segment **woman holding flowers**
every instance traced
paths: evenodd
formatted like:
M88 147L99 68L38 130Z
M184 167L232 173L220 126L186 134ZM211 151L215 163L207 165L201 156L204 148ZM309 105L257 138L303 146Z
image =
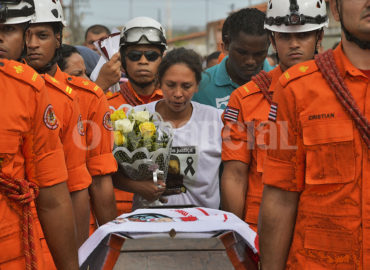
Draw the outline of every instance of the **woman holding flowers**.
M212 208L218 208L220 203L219 188L219 167L221 163L221 133L222 125L221 116L222 112L210 106L191 101L194 94L198 89L198 85L201 79L202 66L200 57L194 51L183 48L171 50L166 54L158 68L158 78L164 96L162 100L134 107L135 112L141 112L140 116L145 117L150 113L158 112L164 120L172 124L174 134L166 184L154 185L152 180L144 181L137 181L129 179L116 179L115 184L125 190L133 192L149 200L160 199L168 205L193 205ZM147 132L149 136L153 131L153 127L149 124L140 128ZM134 198L133 208L141 207ZM129 122L125 121L129 128Z

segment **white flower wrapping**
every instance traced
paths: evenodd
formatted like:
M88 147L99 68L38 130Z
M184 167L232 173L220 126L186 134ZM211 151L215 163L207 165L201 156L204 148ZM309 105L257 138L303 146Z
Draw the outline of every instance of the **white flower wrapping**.
M119 141L122 145L114 145L113 154L118 163L120 168L129 179L138 180L144 180L153 179L153 172L158 169L164 172L163 178L166 179L173 136L173 132L171 124L164 122L161 116L157 113L152 114L148 111L135 111L130 105L124 104L119 107L117 111L122 110L128 112L125 114L121 112L118 114L127 118L121 119L112 119L114 130L124 137L119 140L115 139L115 143ZM150 138L141 135L141 124L155 125L155 132ZM115 111L113 107L110 108Z

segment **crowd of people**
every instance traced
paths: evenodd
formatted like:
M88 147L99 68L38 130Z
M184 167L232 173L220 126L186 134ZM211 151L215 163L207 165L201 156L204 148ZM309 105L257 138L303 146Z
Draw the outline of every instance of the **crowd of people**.
M213 53L207 57L205 66L201 57L192 49L180 48L168 50L165 30L160 23L150 17L136 17L125 23L120 33L119 51L103 64L95 81L89 79L100 58L96 42L114 36L106 26L97 24L87 29L83 46L63 44L63 30L66 25L60 0L36 0L0 1L0 104L2 109L0 123L0 269L79 269L77 250L97 227L142 206L139 197L151 202L159 200L166 206L200 206L232 212L258 233L261 269L370 269L369 223L370 135L369 131L370 99L370 0L329 0L333 18L341 23L341 41L334 49L321 52L321 44L329 21L325 0L269 0L265 13L253 8L242 9L229 15L222 28L222 51ZM174 128L168 176L155 182L151 179L134 180L129 178L118 165L113 155L113 127L109 114L129 103L136 111L145 110L157 113ZM269 47L274 51L273 62L268 59ZM113 86L119 84L118 92Z

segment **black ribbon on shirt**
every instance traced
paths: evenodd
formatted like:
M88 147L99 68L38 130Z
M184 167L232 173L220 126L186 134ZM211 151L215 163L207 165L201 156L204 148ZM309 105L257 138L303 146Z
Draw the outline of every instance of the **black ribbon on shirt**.
M192 175L192 177L195 173L195 171L193 167L192 166L194 162L193 158L192 157L188 157L186 161L187 165L187 168L184 170L184 174L187 175L189 171L190 171L190 172Z

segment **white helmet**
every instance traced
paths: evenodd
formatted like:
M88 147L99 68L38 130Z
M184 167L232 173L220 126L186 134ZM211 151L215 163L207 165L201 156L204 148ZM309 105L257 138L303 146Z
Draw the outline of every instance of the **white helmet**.
M32 0L0 0L0 23L3 24L18 24L28 22L33 18L35 11L34 5L34 1Z
M264 25L265 29L276 32L286 32L290 33L299 32L306 32L321 29L323 26L328 27L328 17L326 11L326 5L325 0L269 0L267 4L267 9L265 23Z
M34 19L31 20L31 23L43 23L56 22L60 22L65 26L66 26L66 22L64 19L62 6L60 2L60 0L35 0L35 15Z
M165 31L159 22L151 18L147 17L137 17L126 23L121 32L120 46L132 45L137 44L144 44L159 45L166 48L166 42Z

